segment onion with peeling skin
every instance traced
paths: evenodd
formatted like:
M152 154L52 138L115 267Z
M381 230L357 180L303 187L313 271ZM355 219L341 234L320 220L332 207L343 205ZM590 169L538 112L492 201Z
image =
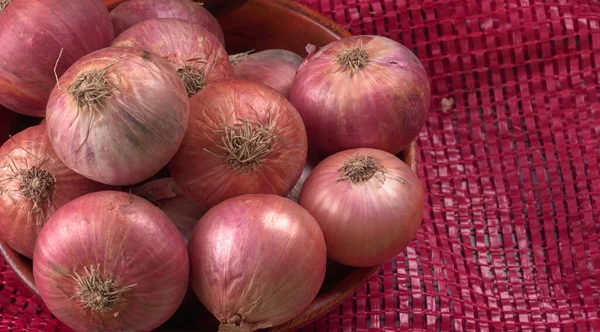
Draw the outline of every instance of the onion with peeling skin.
M324 280L326 265L326 248L322 232L313 217L299 205L285 198L274 195L242 195L225 201L207 212L194 229L189 245L191 269L191 284L202 303L222 323L218 331L229 332L248 332L281 324L298 315L314 300Z
M11 248L25 256L31 258L33 254L37 237L47 219L59 208L70 201L82 195L101 190L108 189L108 187L90 180L69 169L58 157L53 150L48 139L45 125L37 125L20 132L4 143L0 149L0 236Z
M49 96L56 83L56 75L61 76L76 60L89 53L108 46L114 37L113 29L108 11L101 0L58 1L54 0L0 0L0 104L16 112L43 118Z
M317 221L322 229L327 243L328 257L332 260L345 265L358 267L375 266L384 263L398 255L414 237L421 223L424 206L424 194L421 182L412 169L396 156L380 150L363 148L344 151L334 154L317 165L306 181L301 192L299 202Z
M142 198L122 192L104 191L80 197L66 204L52 216L40 234L33 259L33 272L36 286L44 302L53 314L64 323L77 331L150 331L160 326L170 318L181 304L189 285L189 260L186 246L175 226L163 212Z
M175 69L183 80L189 97L191 97L211 83L228 79L234 75L227 53L222 44L210 32L199 25L182 21L177 19L162 18L147 20L137 24L124 32L113 41L112 46L127 46L145 50L162 57L172 64Z
M172 178L164 178L149 182L133 189L132 193L146 199L161 209L173 222L179 230L187 244L192 231L199 219L203 216L206 211L198 206L192 201L185 197L183 193L177 186Z
M303 61L303 58L293 52L281 49L271 49L253 53L241 53L230 57L236 77L242 79L250 80L265 84L273 88L289 99L291 87L297 70Z
M309 55L297 71L290 95L290 100L301 114L306 126L310 144L325 155L353 148L374 148L397 154L407 147L417 136L426 120L430 104L430 83L425 69L419 60L409 49L397 42L382 36L363 36L349 37L335 41L315 52L309 48Z
M224 35L220 25L215 17L199 3L189 0L129 0L119 5L110 12L110 16L117 36L128 29L145 20L157 18L173 18L200 25L209 31L224 45Z
M132 185L147 179L162 169L177 151L187 128L189 113L189 100L183 82L167 61L149 52L127 47L108 47L90 54L79 60L61 77L48 102L46 122L51 143L57 154L65 164L78 173L96 181L112 185Z
M276 194L282 196L287 195L299 178L306 162L307 154L307 142L305 129L300 116L288 100L268 86L254 82L242 80L232 80L214 83L190 99L190 122L185 137L179 150L169 164L170 174L184 193L201 207L208 209L228 198L244 194Z

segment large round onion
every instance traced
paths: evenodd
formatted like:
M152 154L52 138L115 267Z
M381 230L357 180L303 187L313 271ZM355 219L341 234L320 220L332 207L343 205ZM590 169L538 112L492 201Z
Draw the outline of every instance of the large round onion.
M37 236L48 218L54 211L75 198L99 190L108 189L104 185L94 182L74 172L64 165L52 149L44 125L38 125L24 130L5 142L0 149L0 236L11 248L29 258L33 256Z
M281 324L301 313L315 298L324 280L326 264L326 249L323 235L317 223L311 215L294 202L276 195L243 195L225 201L207 212L194 229L189 245L191 268L191 283L200 300L222 324L220 331L237 332L248 332Z
M139 23L121 34L113 41L112 46L129 46L148 51L164 58L171 63L183 80L189 96L192 96L209 84L219 81L225 80L234 75L227 53L222 44L210 32L199 25L176 19L161 18L148 20Z
M372 149L355 149L337 153L329 157L317 165L304 184L299 201L300 205L309 211L319 223L325 236L329 258L339 263L351 266L374 266L384 263L399 254L411 241L420 226L424 207L424 194L421 182L409 166L395 156L384 151Z
M176 228L164 213L142 198L122 192L103 191L78 198L59 209L50 219L40 234L33 261L33 271L36 285L43 300L53 314L65 324L78 331L149 331L161 325L173 315L181 303L188 288L189 279L189 261L185 244Z
M305 129L301 118L290 102L274 90L262 84L240 80L233 80L216 83L208 87L190 99L191 120L188 129L180 149L169 164L169 169L173 178L181 189L201 207L209 208L228 198L244 194L276 194L282 196L287 195L299 178L306 161L307 151L307 141Z
M293 52L281 49L272 49L254 53L244 53L231 56L231 61L235 74L237 78L255 81L265 84L273 88L289 99L291 87L297 70L303 61L303 58Z
M217 37L220 43L224 44L224 37L222 29L216 18L199 3L189 0L131 0L123 3L118 6L109 13L115 30L115 34L118 35L142 21L157 18L173 18L197 24L205 28Z
M173 222L179 230L187 244L193 228L206 211L184 196L183 192L176 185L172 178L163 178L148 182L133 189L130 193L143 197L161 209Z
M406 47L388 38L379 36L353 36L331 43L308 57L299 69L293 83L290 97L291 101L301 114L306 126L310 144L322 152L329 154L348 149L365 147L379 149L396 154L408 146L417 136L425 122L430 104L430 86L426 71L417 57Z
M57 154L68 167L89 178L110 185L129 185L141 182L156 173L167 164L178 149L187 127L189 112L188 98L183 82L167 61L146 51L125 47L108 47L88 55L76 62L60 79L49 100L46 119L51 143Z
M58 76L62 75L76 60L89 53L109 45L114 37L113 29L107 9L101 0L58 1L54 0L2 0L0 4L0 39L2 43L0 50L0 103L13 111L32 116L44 116L46 106L51 90L56 85L55 68Z

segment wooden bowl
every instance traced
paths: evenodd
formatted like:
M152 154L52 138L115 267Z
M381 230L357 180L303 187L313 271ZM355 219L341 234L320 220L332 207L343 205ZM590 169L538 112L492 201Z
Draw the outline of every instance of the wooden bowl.
M251 0L219 17L225 35L227 47L230 54L254 49L261 50L272 48L280 48L290 50L302 56L306 55L305 46L310 43L320 47L338 39L350 36L349 32L330 20L292 0ZM323 315L340 304L357 290L377 270L377 266L365 268L352 268L329 262L325 281L317 298L301 315L282 325L272 328L271 331L284 331L296 329ZM180 309L171 320L162 327L158 331L216 331L218 322L200 303L190 290ZM0 240L0 252L7 262L28 287L37 294L32 273L32 262L14 251ZM415 142L399 155L416 173L417 170L417 151ZM112 8L125 0L104 0L108 7Z

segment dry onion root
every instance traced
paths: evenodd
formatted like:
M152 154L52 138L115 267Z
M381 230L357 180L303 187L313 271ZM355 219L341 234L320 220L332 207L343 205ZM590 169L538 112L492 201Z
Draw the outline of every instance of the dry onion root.
M174 180L184 193L202 207L208 209L228 198L244 194L259 193L276 194L282 196L287 195L299 178L306 161L307 144L304 126L298 113L284 97L272 89L255 82L240 80L233 80L214 83L190 99L191 111L191 118L187 133L177 154L169 164L169 169Z
M37 236L48 218L61 206L82 195L107 188L108 187L87 179L71 170L60 160L53 150L48 139L45 125L39 125L24 130L8 140L0 149L0 236L11 248L29 258L33 256Z

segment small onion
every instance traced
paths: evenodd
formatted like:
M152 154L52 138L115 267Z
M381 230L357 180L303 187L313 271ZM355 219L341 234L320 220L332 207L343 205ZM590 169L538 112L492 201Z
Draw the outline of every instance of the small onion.
M37 125L20 132L4 143L0 149L0 237L14 250L29 258L33 256L36 240L47 218L53 214L55 210L77 197L96 191L107 189L105 185L94 182L76 173L65 166L52 149L44 125Z
M77 172L93 180L112 185L129 185L141 182L161 170L177 151L187 128L189 109L188 97L183 82L167 61L146 51L125 47L109 47L90 54L76 62L60 79L49 100L46 119L51 143L57 154L65 164Z
M255 53L243 53L231 56L231 61L235 74L237 78L255 81L268 85L289 99L291 87L297 70L303 61L303 58L292 52L280 49L271 49Z
M222 45L224 42L224 35L221 27L215 17L199 3L189 0L131 0L123 3L113 9L110 13L116 36L142 21L157 18L173 18L200 25L215 35Z
M421 223L424 206L424 193L420 180L407 164L392 154L379 150L363 148L344 151L334 154L318 164L306 181L301 193L299 203L314 216L324 233L328 251L328 257L332 260L345 265L362 267L379 265L391 259L400 253L414 237Z
M244 194L276 194L282 196L287 195L300 177L307 158L307 141L305 129L301 118L290 102L274 90L262 84L241 80L218 82L209 86L190 99L190 124L180 149L169 164L169 169L174 180L184 193L202 207L208 209L228 198Z
M147 20L140 23L125 31L114 40L112 46L128 46L148 51L164 58L171 63L183 80L189 97L192 96L209 84L219 81L225 80L234 75L227 53L222 44L210 32L199 25L175 19L162 18Z
M56 83L56 75L60 76L78 59L89 53L109 45L114 37L113 29L108 11L101 0L58 1L54 0L1 0L0 5L0 39L2 43L0 50L0 103L10 109L23 114L40 117L44 116L47 102L52 89Z
M333 42L307 57L298 70L292 86L290 100L301 114L306 126L310 144L323 153L330 154L348 149L365 147L379 149L396 154L406 148L417 136L425 122L430 104L430 86L427 74L421 62L408 48L388 38L379 36L354 36Z
M221 323L220 331L237 332L247 332L278 325L300 314L315 298L324 280L326 264L326 249L323 235L317 223L311 215L294 202L276 195L243 195L225 201L207 212L194 229L189 245L191 268L191 284L202 303Z
M122 192L102 191L81 197L65 205L52 216L40 234L33 261L33 270L35 283L44 302L53 314L64 323L77 331L149 331L161 325L170 318L181 304L189 285L189 260L185 244L176 228L164 213L142 198Z
M161 209L173 222L179 230L187 244L192 231L197 222L203 215L206 211L197 206L195 203L185 197L182 192L175 183L172 178L164 178L151 181L133 189L132 193L146 199Z

